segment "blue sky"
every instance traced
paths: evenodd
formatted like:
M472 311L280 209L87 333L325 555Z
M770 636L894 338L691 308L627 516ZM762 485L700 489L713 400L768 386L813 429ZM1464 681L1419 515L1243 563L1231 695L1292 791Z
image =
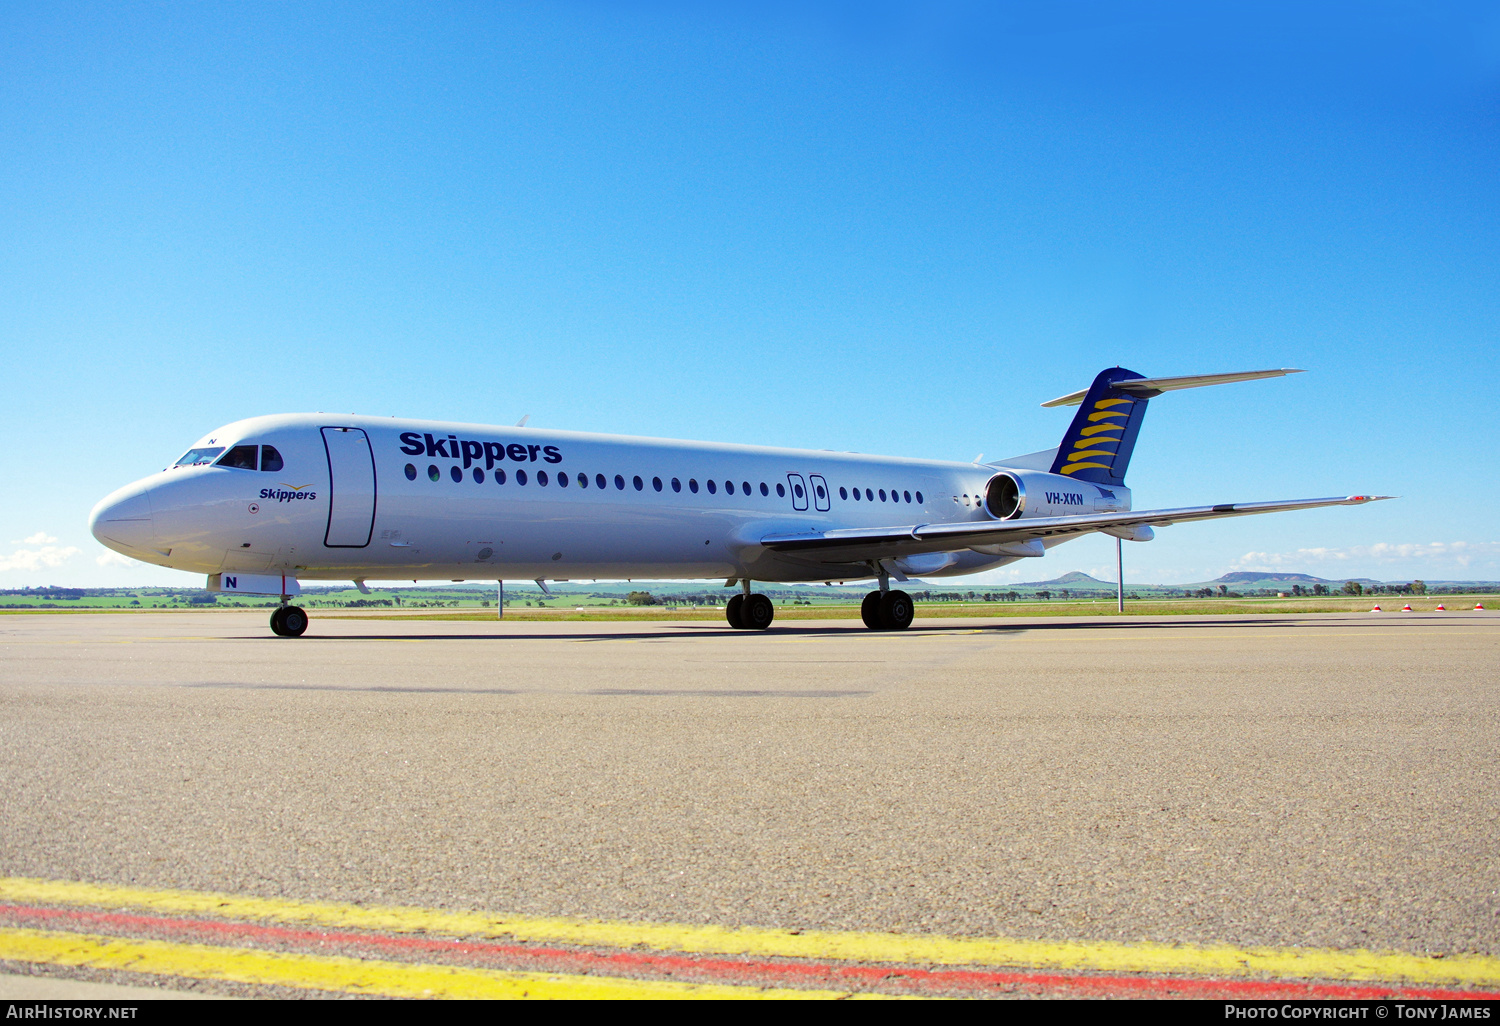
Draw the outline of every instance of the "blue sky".
M1371 492L1403 495L1396 503L1164 528L1152 544L1127 546L1127 576L1158 583L1203 580L1233 569L1272 568L1336 577L1500 579L1495 387L1500 367L1500 12L1491 5L1123 4L201 4L0 6L0 341L8 385L0 412L0 586L195 583L187 575L114 560L87 535L87 510L107 491L159 468L211 427L252 414L322 409L538 426L964 459L1026 452L1057 444L1070 412L1038 407L1117 363L1152 376L1294 365L1307 375L1164 396L1151 404L1129 476L1138 507ZM987 579L1043 579L1074 568L1111 576L1113 543L1086 539Z

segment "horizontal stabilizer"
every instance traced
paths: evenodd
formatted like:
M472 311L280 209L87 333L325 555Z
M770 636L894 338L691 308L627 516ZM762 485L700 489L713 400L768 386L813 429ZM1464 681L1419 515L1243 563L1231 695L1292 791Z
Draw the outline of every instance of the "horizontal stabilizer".
M1161 378L1140 378L1114 382L1114 388L1140 398L1151 398L1164 392L1182 389L1284 376L1304 372L1299 369L1284 368L1266 370L1219 374L1195 375ZM1043 407L1079 406L1088 394L1088 388L1042 403Z

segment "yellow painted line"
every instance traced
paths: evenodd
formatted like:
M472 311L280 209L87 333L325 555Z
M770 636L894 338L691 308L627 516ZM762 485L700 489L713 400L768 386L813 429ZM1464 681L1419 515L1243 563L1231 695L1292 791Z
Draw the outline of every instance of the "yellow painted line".
M1400 952L1331 949L1140 944L955 937L869 932L801 931L663 923L594 921L404 907L351 905L23 878L0 878L0 901L141 910L170 915L203 916L394 933L424 933L455 937L506 937L523 942L713 954L897 964L1045 968L1065 971L1465 984L1491 987L1500 985L1500 957L1455 953L1438 958Z
M402 998L488 999L743 999L764 998L821 999L877 996L836 992L630 979L576 974L517 972L292 953L36 930L0 928L0 959L32 963L99 969Z

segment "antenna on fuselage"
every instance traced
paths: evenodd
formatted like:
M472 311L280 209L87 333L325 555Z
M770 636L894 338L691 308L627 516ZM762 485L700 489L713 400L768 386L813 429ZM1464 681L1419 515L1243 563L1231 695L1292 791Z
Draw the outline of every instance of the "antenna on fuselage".
M515 426L518 428L526 426L526 424L529 419L529 413L520 419Z

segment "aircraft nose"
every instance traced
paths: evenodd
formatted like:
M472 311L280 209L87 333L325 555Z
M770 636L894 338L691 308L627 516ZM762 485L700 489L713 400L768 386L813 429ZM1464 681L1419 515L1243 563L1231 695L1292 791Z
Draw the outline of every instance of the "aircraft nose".
M89 527L95 538L106 546L119 550L121 546L137 549L152 548L155 542L155 533L148 490L138 485L132 485L114 492L99 502L91 513Z

